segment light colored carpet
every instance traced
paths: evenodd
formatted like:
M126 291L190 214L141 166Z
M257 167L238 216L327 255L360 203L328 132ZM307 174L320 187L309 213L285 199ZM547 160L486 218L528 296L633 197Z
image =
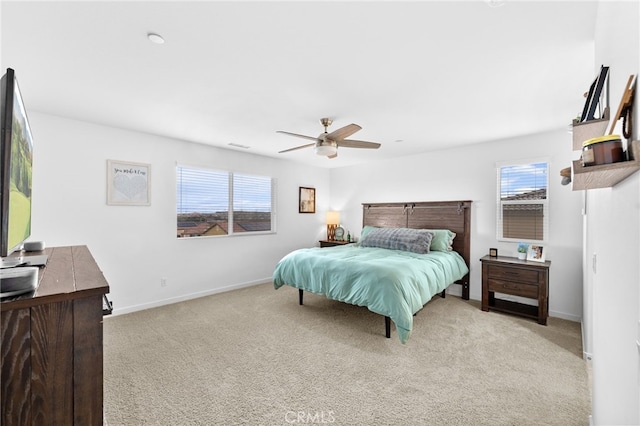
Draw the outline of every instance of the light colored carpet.
M104 318L104 406L107 425L279 425L302 424L371 425L587 425L590 412L590 397L586 363L582 360L580 325L551 317L546 327L527 319L479 310L479 303L451 296L434 298L415 318L411 337L406 345L401 345L393 326L391 339L384 338L384 318L365 309L305 293L305 305L299 307L297 290L286 286L276 291L270 283L130 314Z

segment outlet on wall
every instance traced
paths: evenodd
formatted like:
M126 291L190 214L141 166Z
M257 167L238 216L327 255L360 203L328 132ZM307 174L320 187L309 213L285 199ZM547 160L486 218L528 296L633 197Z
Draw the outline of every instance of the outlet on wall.
M160 283L161 287L165 287L167 284L167 278L164 277L160 279Z

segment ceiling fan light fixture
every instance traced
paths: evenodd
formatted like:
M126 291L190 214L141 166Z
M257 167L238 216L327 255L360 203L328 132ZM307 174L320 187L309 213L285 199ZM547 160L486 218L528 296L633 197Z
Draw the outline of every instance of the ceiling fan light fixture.
M278 130L277 133L282 133L301 138L314 141L314 142L280 151L278 153L283 153L304 148L313 147L316 155L328 157L330 159L336 158L338 147L376 149L380 147L379 143L358 140L346 139L357 131L361 130L361 126L353 123L342 127L330 133L327 130L327 126L330 125L332 120L328 118L322 118L321 123L325 128L325 132L315 137Z
M316 154L322 156L328 156L335 155L337 152L337 144L334 142L326 142L322 141L324 142L319 142L315 147L314 149Z

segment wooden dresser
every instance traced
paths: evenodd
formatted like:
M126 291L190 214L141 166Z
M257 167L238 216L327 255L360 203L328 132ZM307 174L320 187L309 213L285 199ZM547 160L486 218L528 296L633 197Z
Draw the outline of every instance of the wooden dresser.
M482 311L488 311L493 310L516 314L535 319L539 324L546 325L548 316L549 273L550 261L540 262L521 260L511 257L502 256L496 257L485 256L481 259L482 265ZM495 292L537 300L537 306L501 299L495 296Z
M1 335L0 358L0 423L6 425L48 424L53 425L103 425L103 352L102 305L103 295L109 292L109 286L90 252L86 246L48 248L43 252L49 255L47 265L38 271L39 285L35 292L0 300L0 327Z

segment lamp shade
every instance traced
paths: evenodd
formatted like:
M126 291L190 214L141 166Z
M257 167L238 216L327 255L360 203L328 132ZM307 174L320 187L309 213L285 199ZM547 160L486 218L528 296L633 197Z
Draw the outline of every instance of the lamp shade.
M338 225L340 222L340 216L339 212L335 211L328 211L326 217L326 223L329 224Z

